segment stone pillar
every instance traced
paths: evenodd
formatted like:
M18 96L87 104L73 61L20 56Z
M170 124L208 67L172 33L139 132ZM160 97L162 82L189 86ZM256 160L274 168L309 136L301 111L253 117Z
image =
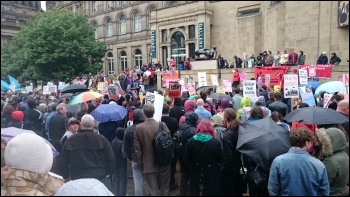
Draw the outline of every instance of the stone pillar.
M189 58L189 43L188 42L184 43L186 44L186 58Z

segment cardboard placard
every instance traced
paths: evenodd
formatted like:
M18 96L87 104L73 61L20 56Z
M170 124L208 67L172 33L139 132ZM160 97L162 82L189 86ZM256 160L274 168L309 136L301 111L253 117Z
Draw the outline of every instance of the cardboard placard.
M206 72L198 72L198 87L207 86Z
M181 98L181 85L177 82L169 82L169 89L168 94L169 98Z
M243 96L246 97L252 97L252 98L256 97L257 93L256 85L256 81L254 80L247 80L243 82Z
M298 75L294 74L287 74L285 75L284 76L284 88L283 86L284 92L284 98L299 98L299 94L298 79Z

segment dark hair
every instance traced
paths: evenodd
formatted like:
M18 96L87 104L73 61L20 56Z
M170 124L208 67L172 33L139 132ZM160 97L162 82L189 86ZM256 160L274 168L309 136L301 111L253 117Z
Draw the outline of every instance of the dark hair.
M336 53L334 52L332 52L331 55L335 55L336 57Z
M30 109L32 109L36 108L36 100L32 99L28 99L27 104Z
M321 93L320 91L320 96L323 100L324 98L324 94L327 93L323 91Z
M303 51L300 51L301 55L305 54L303 52Z
M239 127L240 122L237 120L236 115L236 111L234 109L230 108L225 108L227 109L224 109L223 119L226 123L228 128L233 131L237 130Z
M121 140L125 139L124 138L125 128L119 127L118 127L115 132L116 138L120 139Z
M109 95L107 94L105 94L104 97L104 99L109 99Z
M200 93L200 97L204 100L202 101L205 101L207 97L207 94L203 91L201 91Z
M267 86L266 85L262 85L262 89L265 90L267 89Z
M275 111L271 113L271 117L274 122L282 121L281 122L283 121L283 116L280 112L276 111Z
M255 102L255 106L262 106L262 102L260 100Z
M182 99L180 98L175 98L174 101L174 106L182 106Z
M311 130L310 130L306 127L300 127L295 129L294 129L289 133L290 139L290 143L292 147L297 147L302 148L304 147L306 142L309 141L316 143L316 139Z
M310 106L306 103L299 103L299 107L297 108L303 108L308 107Z
M167 104L163 104L163 107L162 114L168 114L170 109L170 106Z
M237 94L241 93L240 92L240 87L239 89L238 87L234 89L234 93Z
M80 125L80 121L76 118L74 117L70 117L72 118L67 119L65 125L67 129L70 125L76 124Z
M282 98L282 94L278 92L276 94L275 92L274 98L277 100L281 100Z
M128 94L126 94L125 97L126 101L129 101L131 98L132 97Z
M340 95L336 94L335 95L334 94L330 100L332 101L334 99L337 101L341 101L342 99Z
M268 94L269 99L271 99L275 98L275 92L274 91L270 91Z
M88 103L87 115L88 114L89 114L96 108L92 103Z
M256 106L251 109L249 120L250 119L263 119L265 117L264 112L261 107L257 106Z

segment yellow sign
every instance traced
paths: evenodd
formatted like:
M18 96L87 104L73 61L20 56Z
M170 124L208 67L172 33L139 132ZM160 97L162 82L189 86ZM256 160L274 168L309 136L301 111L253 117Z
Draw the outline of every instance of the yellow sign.
M139 98L142 105L143 103L144 96L143 92L139 92Z
M217 86L216 89L216 93L220 93L225 94L225 88L221 86Z
M99 82L97 86L97 90L102 91L104 87L104 83L103 82Z

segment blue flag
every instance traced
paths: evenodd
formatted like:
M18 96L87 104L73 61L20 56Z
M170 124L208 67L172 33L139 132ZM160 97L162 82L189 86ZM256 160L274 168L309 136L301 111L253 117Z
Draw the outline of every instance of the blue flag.
M13 77L9 75L10 86L14 86L15 88L16 93L17 91L21 91L20 85L17 80L13 78Z
M5 81L1 80L1 90L6 91L9 89L9 84Z

